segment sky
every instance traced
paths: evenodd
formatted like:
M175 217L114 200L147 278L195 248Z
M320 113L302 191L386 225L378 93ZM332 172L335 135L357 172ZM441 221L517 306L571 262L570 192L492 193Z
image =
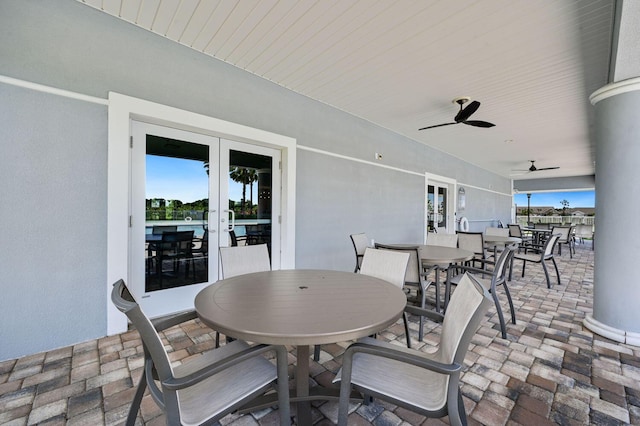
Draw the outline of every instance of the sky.
M535 207L550 206L556 208L562 208L561 200L565 200L569 201L569 208L590 207L595 207L595 190L589 191L559 192L531 193L530 206ZM519 193L514 195L514 203L518 206L527 206L527 193Z
M208 177L201 161L189 160L176 158L147 155L146 175L146 198L154 198L175 199L187 203L208 198ZM595 207L595 191L560 192L532 193L530 202L532 207L547 206L562 208L561 201L568 200L570 208L585 207ZM241 201L242 186L230 180L229 195L230 200ZM527 193L519 193L514 195L514 203L519 206L527 206ZM257 185L254 185L254 192L257 192ZM257 200L257 194L254 194L254 200ZM249 193L246 198L250 198Z
M208 198L208 177L202 161L188 160L178 158L146 155L146 199L163 198L169 200L179 200L184 203L188 203L203 199ZM236 182L229 181L229 199L239 202L242 197L242 186ZM254 185L254 200L257 200L257 185ZM247 187L247 200L250 197Z

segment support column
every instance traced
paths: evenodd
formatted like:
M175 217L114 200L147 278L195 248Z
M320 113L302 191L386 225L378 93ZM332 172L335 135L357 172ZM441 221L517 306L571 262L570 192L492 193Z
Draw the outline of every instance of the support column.
M640 209L640 78L632 78L608 85L595 92L590 99L595 108L596 176L596 229L598 245L595 251L593 314L584 320L584 325L594 332L616 341L640 346L640 239L638 213Z
M640 237L636 232L640 207L640 91L640 49L638 36L640 32L640 2L633 0L621 0L616 3L616 19L613 39L610 78L613 83L601 88L591 95L590 100L595 109L596 179L596 229L598 245L595 251L593 309L593 315L585 318L584 325L594 332L616 341L640 346L640 309L638 303L640 299Z

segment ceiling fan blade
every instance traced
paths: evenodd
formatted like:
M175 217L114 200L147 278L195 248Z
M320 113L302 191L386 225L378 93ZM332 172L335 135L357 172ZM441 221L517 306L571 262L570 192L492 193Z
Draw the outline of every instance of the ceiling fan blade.
M451 125L458 124L457 122L449 122L451 123L446 123L430 126L425 127L418 129L419 131L422 130L428 129L445 126Z
M480 102L476 101L472 101L468 106L463 109L460 110L454 119L457 122L464 122L475 112L476 112L480 105Z
M539 171L550 170L558 169L561 167L557 166L555 167L538 168L535 169L535 171Z
M494 124L489 122L478 120L469 120L467 121L462 121L463 124L466 124L471 126L487 128L493 127L496 125Z

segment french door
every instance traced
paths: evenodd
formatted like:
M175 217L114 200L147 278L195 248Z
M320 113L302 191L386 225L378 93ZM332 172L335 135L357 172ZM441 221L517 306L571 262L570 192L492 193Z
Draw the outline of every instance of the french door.
M267 244L274 269L280 266L280 151L263 147L136 121L132 121L130 248L129 273L132 291L148 315L154 317L193 308L193 300L198 291L221 278L219 263L219 247L249 244Z

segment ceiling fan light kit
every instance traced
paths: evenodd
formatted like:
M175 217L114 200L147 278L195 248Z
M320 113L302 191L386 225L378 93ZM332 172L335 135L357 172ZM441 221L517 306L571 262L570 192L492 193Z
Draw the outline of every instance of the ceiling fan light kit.
M453 98L452 103L459 105L459 111L455 117L453 122L446 123L429 126L418 129L419 131L422 130L463 123L470 126L486 128L494 127L496 125L489 122L478 120L468 120L470 116L476 112L480 105L480 102L476 101L472 101L470 104L463 108L463 105L471 100L471 98L467 96Z

